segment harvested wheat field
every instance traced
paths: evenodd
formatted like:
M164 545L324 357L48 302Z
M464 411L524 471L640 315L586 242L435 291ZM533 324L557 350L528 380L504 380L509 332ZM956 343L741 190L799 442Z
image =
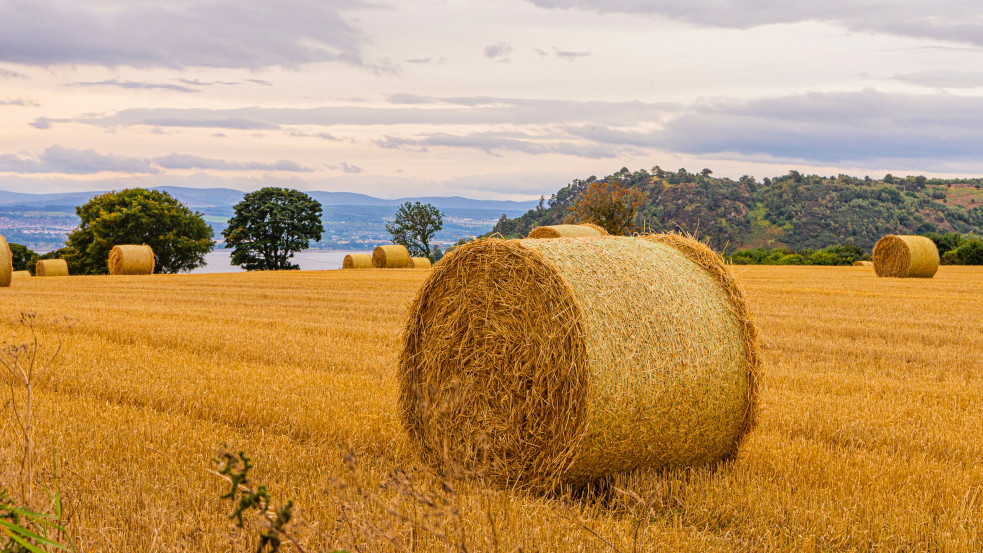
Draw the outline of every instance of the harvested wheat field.
M46 352L63 343L54 365L36 376L33 505L41 509L54 458L71 531L81 552L254 551L260 526L253 519L244 533L230 522L231 505L218 497L227 490L210 461L223 446L253 456L253 482L269 486L275 506L293 498L296 536L306 551L624 551L980 551L983 546L983 310L983 268L943 267L933 279L878 279L873 271L829 267L736 267L760 330L761 357L758 423L733 461L718 466L624 475L582 494L549 496L497 489L472 481L445 481L419 461L399 417L397 367L406 312L429 271L347 271L26 279L0 291L2 340L26 342L21 312L36 312L40 340ZM0 419L0 485L23 496L17 435L6 412Z

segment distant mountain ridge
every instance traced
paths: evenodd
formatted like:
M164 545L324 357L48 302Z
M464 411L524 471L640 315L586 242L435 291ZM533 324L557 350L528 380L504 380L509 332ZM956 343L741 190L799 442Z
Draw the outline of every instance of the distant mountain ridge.
M458 196L444 197L411 197L395 199L386 199L350 192L307 191L306 193L326 206L397 206L408 201L418 201L431 204L440 209L469 209L495 211L508 214L520 214L534 207L538 201L485 200L466 198ZM230 208L240 201L246 192L229 188L199 188L163 186L152 189L165 191L192 209L202 210ZM44 207L49 206L77 206L106 191L94 191L63 193L29 193L0 190L0 206Z

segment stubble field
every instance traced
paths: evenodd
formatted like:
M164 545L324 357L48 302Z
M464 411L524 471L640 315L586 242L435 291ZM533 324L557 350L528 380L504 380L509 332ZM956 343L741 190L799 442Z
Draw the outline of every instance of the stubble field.
M41 343L50 350L61 342L61 352L36 383L34 506L41 507L54 460L74 539L84 552L243 551L255 549L256 524L241 532L230 523L231 504L218 498L226 488L210 460L223 448L253 455L255 482L269 486L275 501L295 500L296 536L307 551L713 551L978 551L983 549L983 268L942 267L934 280L877 279L870 268L736 267L761 329L764 362L759 423L735 461L718 467L624 476L594 494L548 497L485 489L479 483L450 481L418 464L397 416L395 366L405 311L427 271L379 270L128 277L79 277L15 280L12 288L0 289L0 339L12 344L27 340L20 313L36 313ZM21 493L19 445L7 412L0 416L0 486Z

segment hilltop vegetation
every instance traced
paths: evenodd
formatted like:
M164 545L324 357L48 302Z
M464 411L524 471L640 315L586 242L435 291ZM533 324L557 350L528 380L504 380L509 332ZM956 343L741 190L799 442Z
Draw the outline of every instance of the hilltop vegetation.
M929 179L923 176L860 178L843 175L828 177L791 172L780 177L758 180L748 175L737 180L713 177L709 168L695 174L682 169L670 173L656 166L651 171L641 170L632 172L625 168L601 179L643 192L644 200L635 222L639 230L658 231L680 230L698 235L717 250L753 249L763 247L795 250L820 249L836 244L853 245L869 253L879 238L886 234L958 233L983 234L983 179ZM575 180L548 199L543 198L537 207L514 219L502 216L493 231L508 237L524 236L536 226L569 222L574 207L591 184L599 179L592 176L584 180Z

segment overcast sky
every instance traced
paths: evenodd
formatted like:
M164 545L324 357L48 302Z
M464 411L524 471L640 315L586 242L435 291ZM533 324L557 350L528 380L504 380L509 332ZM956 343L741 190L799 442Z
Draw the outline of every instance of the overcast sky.
M712 169L717 176L775 176L793 169L821 174L983 176L983 9L977 0L806 0L461 0L400 2L349 0L180 0L164 3L146 0L0 0L0 189L28 192L65 191L167 185L253 189L268 185L360 192L391 198L413 195L457 195L496 199L547 196L571 180L627 168Z

